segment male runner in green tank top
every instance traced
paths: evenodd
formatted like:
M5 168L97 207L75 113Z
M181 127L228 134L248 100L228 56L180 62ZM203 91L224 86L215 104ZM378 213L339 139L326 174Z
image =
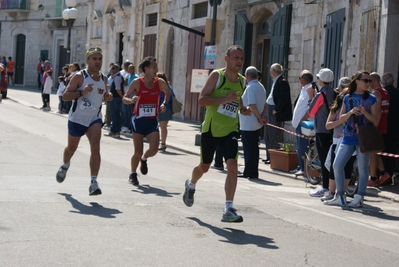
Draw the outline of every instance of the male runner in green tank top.
M236 214L236 210L233 207L233 201L237 184L238 132L238 111L245 115L250 115L250 110L246 108L242 108L242 103L241 96L243 92L244 82L243 76L239 74L244 62L244 52L242 47L235 45L228 48L225 56L226 66L225 68L212 71L200 94L198 101L201 106L206 106L206 113L204 121L202 125L200 163L193 170L191 179L188 179L185 184L185 191L183 196L183 200L186 205L190 207L194 204L194 196L196 183L209 168L212 162L215 151L218 144L221 146L222 152L227 164L227 176L225 184L226 203L224 212L222 218L222 222L243 222L242 216Z

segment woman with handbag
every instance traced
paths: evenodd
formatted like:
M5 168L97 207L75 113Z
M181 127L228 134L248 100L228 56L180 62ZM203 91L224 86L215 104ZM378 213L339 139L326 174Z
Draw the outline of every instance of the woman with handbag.
M172 94L166 106L166 108L165 112L160 112L158 116L159 127L160 129L161 143L158 149L158 150L163 151L165 151L167 147L166 144L166 140L168 132L167 129L168 122L173 119L172 106L172 99L174 95L173 90L165 73L163 72L158 72L157 75L158 78L162 78L167 84ZM163 103L165 95L161 90L160 104Z
M336 152L336 156L333 164L333 168L335 176L336 186L336 193L333 199L328 201L324 201L324 204L331 205L346 206L346 197L344 194L345 173L344 168L347 162L355 151L357 152L359 176L358 185L358 193L354 195L354 200L347 206L358 208L363 206L363 200L366 190L369 173L368 167L370 155L367 153L362 153L360 149L357 130L359 125L378 125L376 100L375 96L369 93L370 76L368 72L360 71L354 75L348 87L350 91L345 95L341 109L340 122L345 123L342 141L338 147Z

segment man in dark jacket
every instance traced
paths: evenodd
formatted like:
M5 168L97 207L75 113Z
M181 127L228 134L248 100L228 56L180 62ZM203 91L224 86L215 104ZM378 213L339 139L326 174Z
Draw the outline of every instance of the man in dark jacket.
M386 135L384 135L385 148L384 152L388 153L397 154L398 150L399 134L399 90L393 86L394 80L394 76L388 72L383 74L381 81L384 89L388 90L390 100L389 100L388 123L388 130ZM385 168L391 177L393 176L395 162L395 158L389 157L383 157Z
M270 93L266 101L267 106L266 119L267 123L272 124L278 127L283 127L283 122L292 120L292 106L291 101L290 88L289 84L282 74L283 72L283 68L280 64L276 63L271 66L270 70L270 74L273 81ZM266 145L266 153L267 157L265 161L264 159L265 164L270 164L270 155L268 149L277 149L277 143L282 142L283 138L283 131L274 127L270 126L265 126L265 132L264 137Z

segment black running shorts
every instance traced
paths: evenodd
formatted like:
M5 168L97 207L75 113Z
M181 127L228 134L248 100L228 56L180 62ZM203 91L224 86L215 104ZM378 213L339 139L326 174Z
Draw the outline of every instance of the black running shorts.
M200 155L201 163L208 164L212 163L215 151L218 144L220 145L223 156L226 161L229 159L233 159L238 160L238 136L239 136L238 132L233 132L223 137L213 137L212 132L201 133L201 151Z

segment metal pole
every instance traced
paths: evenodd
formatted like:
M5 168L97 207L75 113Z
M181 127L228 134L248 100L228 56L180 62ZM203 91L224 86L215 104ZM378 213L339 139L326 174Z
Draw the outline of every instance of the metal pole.
M210 45L215 45L216 43L215 37L216 35L216 27L217 11L217 5L216 0L213 0L213 12L212 23L211 34L211 38Z

